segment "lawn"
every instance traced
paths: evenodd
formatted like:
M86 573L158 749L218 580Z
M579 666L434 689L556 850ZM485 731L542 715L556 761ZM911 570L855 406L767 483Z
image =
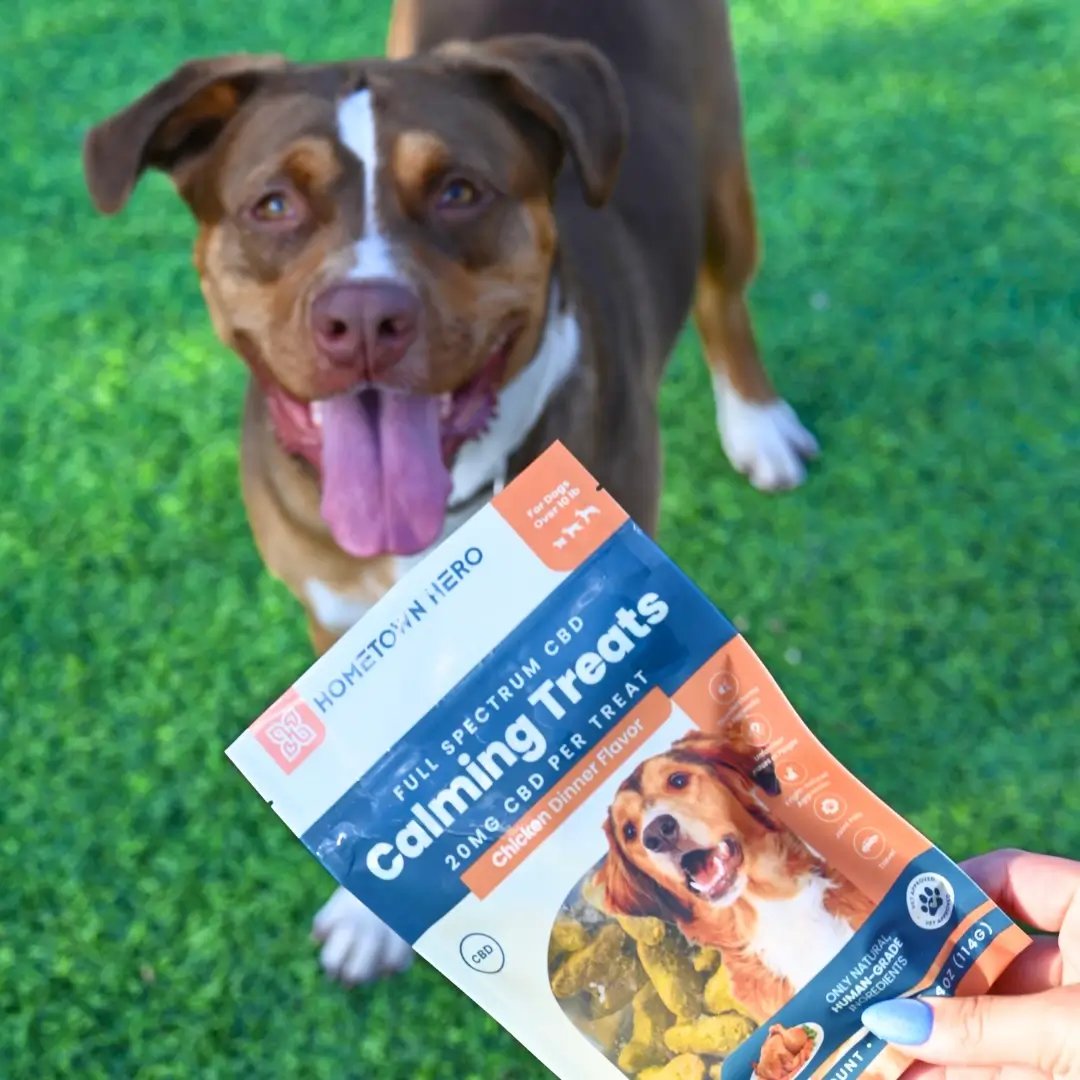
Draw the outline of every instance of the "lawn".
M6 281L0 295L2 497L0 501L0 726L4 769L0 811L0 1071L6 1077L523 1079L549 1075L450 984L421 963L403 979L348 994L323 982L305 933L330 880L226 761L222 749L310 660L299 608L260 568L238 498L237 438L242 368L213 338L189 261L190 222L164 179L151 177L119 220L96 218L81 187L79 143L86 128L193 54L277 49L308 60L379 50L386 3L335 5L269 0L254 8L200 0L70 0L8 9L0 49L4 120L0 199ZM1080 856L1080 698L1075 654L1080 643L1080 276L1080 9L1073 0L870 0L735 0L734 17L766 257L752 303L775 378L822 439L825 456L802 491L775 499L752 492L721 459L696 339L686 335L665 388L666 475L661 542L741 626L814 728L853 770L955 857L1007 843Z

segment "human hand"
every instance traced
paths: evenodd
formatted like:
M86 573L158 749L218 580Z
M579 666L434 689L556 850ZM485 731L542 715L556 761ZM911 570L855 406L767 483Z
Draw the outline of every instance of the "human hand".
M898 999L871 1005L861 1017L872 1033L916 1055L920 1061L907 1070L903 1080L1027 1080L1030 1076L1080 1078L1080 861L1005 849L970 860L962 867L984 890L1011 917L1056 936L1038 938L1016 958L994 986L992 994L984 996Z

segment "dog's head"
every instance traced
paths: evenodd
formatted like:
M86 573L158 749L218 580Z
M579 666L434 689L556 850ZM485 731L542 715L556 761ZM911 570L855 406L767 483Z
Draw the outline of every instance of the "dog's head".
M544 325L558 241L551 197L564 155L570 155L587 202L598 206L610 196L625 138L625 112L617 79L601 54L585 44L527 35L474 44L456 43L409 60L298 66L275 57L233 56L191 62L89 134L83 153L88 186L99 210L119 212L145 169L169 173L199 223L194 259L215 329L243 358L260 381L280 443L314 468L322 481L322 514L339 545L356 556L420 551L438 537L450 489L449 468L460 446L487 428L501 387L534 355Z
M707 734L691 734L678 742L667 752L645 761L621 784L604 823L610 850L596 877L610 910L619 914L657 916L672 921L686 920L703 904L719 907L730 906L742 895L763 842L779 829L753 791L755 787L770 795L780 792L770 757L744 742Z

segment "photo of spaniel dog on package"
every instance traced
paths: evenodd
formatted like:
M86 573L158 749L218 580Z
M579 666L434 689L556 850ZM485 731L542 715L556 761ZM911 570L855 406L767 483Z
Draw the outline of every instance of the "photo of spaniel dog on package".
M871 913L873 902L772 816L760 794L779 795L780 787L771 758L741 737L694 732L678 740L668 751L644 761L621 783L604 824L610 849L592 881L606 911L613 916L654 917L676 926L691 946L716 948L730 977L731 993L742 1012L760 1024L777 1012L837 954Z

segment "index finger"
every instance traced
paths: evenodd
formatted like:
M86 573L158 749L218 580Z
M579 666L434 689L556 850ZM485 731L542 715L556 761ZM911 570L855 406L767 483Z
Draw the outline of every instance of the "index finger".
M1080 862L1050 855L1032 853L1014 849L1006 849L975 857L962 863L962 867L991 898L1010 915L1042 931L1057 933L1061 931L1070 908L1073 904L1080 912Z

